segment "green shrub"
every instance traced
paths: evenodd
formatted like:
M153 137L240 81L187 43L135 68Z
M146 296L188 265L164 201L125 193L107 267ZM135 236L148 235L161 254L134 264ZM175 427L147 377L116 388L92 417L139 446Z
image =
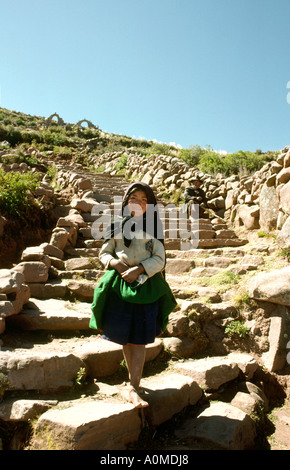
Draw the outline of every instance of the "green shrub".
M235 337L245 339L249 333L249 328L244 325L241 321L237 320L230 322L225 329L225 334L232 338Z
M264 154L259 150L255 152L245 151L238 151L233 153L225 154L218 153L208 145L204 148L197 145L179 151L179 157L192 167L196 167L203 172L214 176L218 173L221 173L225 176L229 176L234 174L239 175L250 174L260 169L266 162L274 159L277 153L273 152L268 152Z
M40 175L30 172L24 174L17 172L10 172L6 173L3 169L0 169L0 209L12 215L16 215L20 216L24 208L32 204L32 199L28 196L39 186Z
M123 154L119 159L118 163L116 164L115 168L118 172L126 168L128 157L126 154Z
M280 253L280 257L281 256L287 259L287 260L290 264L290 248L282 248Z
M199 164L200 160L204 155L208 153L208 149L205 149L197 145L193 146L190 146L189 149L181 149L179 153L179 157L183 160L189 165L193 167L195 167Z

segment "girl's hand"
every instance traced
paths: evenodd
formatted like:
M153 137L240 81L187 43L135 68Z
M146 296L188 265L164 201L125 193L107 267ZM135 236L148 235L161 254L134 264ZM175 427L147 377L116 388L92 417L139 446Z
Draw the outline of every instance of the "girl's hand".
M128 269L121 274L122 278L127 282L130 283L134 283L132 282L136 281L140 274L144 273L145 270L144 269L143 265L140 264L139 266L136 266Z
M120 260L115 259L110 261L110 267L115 269L119 274L121 274L126 271L128 270L128 266Z

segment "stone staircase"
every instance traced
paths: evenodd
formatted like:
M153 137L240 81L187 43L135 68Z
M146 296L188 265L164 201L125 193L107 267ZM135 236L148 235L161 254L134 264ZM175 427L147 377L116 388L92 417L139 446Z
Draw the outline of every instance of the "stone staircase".
M141 386L150 406L142 411L127 403L126 390L127 373L122 364L123 358L121 346L103 340L96 332L89 330L90 308L94 289L104 272L97 255L102 242L92 237L92 230L99 217L112 211L113 197L121 197L128 183L123 177L94 174L81 168L72 170L60 165L59 172L70 172L70 183L75 183L75 197L64 205L62 198L56 212L59 217L50 242L24 250L20 264L39 263L46 266L47 277L26 280L32 294L20 313L6 318L6 329L1 339L0 370L8 380L9 385L0 407L0 431L5 423L15 437L21 424L37 420L28 445L24 437L12 438L6 431L5 438L0 434L4 448L21 448L25 445L32 449L95 450L157 449L162 450L206 448L215 449L244 449L256 447L257 427L251 416L259 406L267 407L267 399L262 391L250 381L261 367L255 357L244 353L216 354L208 358L208 351L195 355L192 348L188 354L172 343L180 341L180 334L175 334L176 329L146 347L146 362ZM234 273L244 268L238 263L245 254L241 248L246 242L238 238L220 218L212 217L194 222L195 236L191 238L192 223L188 228L187 238L182 239L182 232L165 240L167 255L167 278L184 313L189 306L222 320L235 315L235 307L213 296L210 308L193 299L196 293L195 276L211 276L231 266ZM165 442L162 437L154 440L151 436L160 434L159 427L173 424L175 428ZM167 211L164 221L166 236L173 219ZM234 383L231 398L221 399L223 393ZM93 205L98 205L97 216L92 211Z

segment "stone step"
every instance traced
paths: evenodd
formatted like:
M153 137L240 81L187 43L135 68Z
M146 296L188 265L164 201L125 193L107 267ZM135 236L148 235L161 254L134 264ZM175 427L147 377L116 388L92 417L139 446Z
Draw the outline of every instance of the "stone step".
M125 401L126 391L124 387L114 387L115 394L120 396L112 400L108 396L100 401L97 396L93 399L69 403L65 410L55 408L44 413L37 422L34 438L34 449L40 448L44 450L49 444L46 433L48 429L53 434L58 450L126 450L128 444L132 444L139 439L142 429L142 422L139 409L130 404L122 403L122 396ZM144 379L143 397L150 405L144 409L144 416L148 424L152 426L157 426L168 420L188 406L196 404L203 394L202 390L191 378L178 374L169 374L159 374L152 378ZM100 387L100 391L104 390L101 384L97 383ZM70 439L66 438L70 434Z
M238 257L242 258L245 254L245 251L242 249L236 248L238 249L227 247L217 248L217 249L213 248L193 249L185 251L175 250L167 250L166 254L168 259L169 258L196 259L203 259L210 256L220 256L227 257L225 256Z
M92 400L75 404L69 403L65 409L52 409L43 414L38 420L31 446L31 450L125 450L129 444L138 440L141 430L141 420L138 410L131 404L108 402L104 400L97 401ZM50 435L53 435L53 442L51 442Z
M62 299L66 298L69 293L69 290L66 282L64 282L61 280L50 280L45 283L32 283L28 284L30 291L30 299L36 298L37 299L49 299L53 298L58 299Z
M220 402L214 402L196 417L191 419L186 419L181 426L176 429L174 435L179 439L187 442L199 440L207 442L210 446L216 450L243 450L252 449L255 444L255 439L257 435L257 429L254 421L251 416L242 410L228 403Z
M26 341L21 348L14 348L2 347L0 358L0 372L6 376L9 384L8 390L23 390L38 391L42 393L55 393L72 387L79 371L83 370L90 378L98 378L109 377L118 370L123 359L122 346L104 339L98 335L92 335L91 337L62 339L57 338L47 344L35 344L30 340L23 336ZM161 340L157 339L154 343L147 345L145 350L146 354L145 358L146 362L154 360L160 353L163 347ZM52 332L57 328L50 328Z
M21 312L17 315L13 315L6 320L8 326L25 330L49 330L53 331L58 330L87 330L89 327L89 323L91 315L90 303L83 302L73 303L64 300L47 298L46 300L31 298L29 302L25 304Z
M224 384L237 378L241 371L249 381L253 376L258 367L258 363L251 355L242 353L231 353L227 356L208 357L201 359L190 359L185 361L179 362L175 365L175 369L181 373L191 377L205 390L217 390Z
M95 339L75 349L74 355L75 353L86 365L88 375L93 378L107 377L115 373L119 369L121 361L123 360L122 346L118 344L105 340L101 336L97 336ZM154 360L160 353L163 349L163 344L161 340L157 338L154 343L148 344L145 349L146 354L145 358L145 362Z
M47 403L41 404L43 413L38 419L30 446L34 450L56 449L61 450L126 450L129 444L133 445L138 441L145 421L153 429L169 420L190 406L199 404L205 398L203 389L208 390L209 385L214 391L223 384L233 380L240 372L248 381L258 366L252 356L245 354L237 354L230 357L218 357L195 361L194 367L181 367L192 361L176 363L175 370L169 368L160 373L142 379L142 398L150 404L141 411L128 402L128 389L126 384L116 385L109 385L97 379L91 387L90 396L68 401L61 401L57 405L50 399ZM212 449L224 448L234 450L252 448L255 442L256 427L248 413L231 404L220 402L208 402L208 408L191 418L187 417L175 430L176 439L183 441L197 438L203 442L210 442ZM12 378L24 387L23 375L17 374ZM36 406L26 403L30 409L30 419L36 415ZM4 419L9 420L5 399L2 405ZM49 370L44 359L44 372L53 377L52 369ZM117 356L117 349L115 344L111 350L111 356ZM85 363L88 373L95 374L97 370L92 371ZM94 355L91 355L91 364L94 365ZM11 411L13 406L10 398L9 403ZM13 408L17 409L17 398ZM52 433L54 437L52 444L50 436ZM98 363L104 362L105 356ZM20 365L25 364L25 357ZM43 381L43 373L39 381Z
M165 249L170 251L175 250L185 251L194 249L199 248L208 248L231 247L235 247L244 246L249 241L238 239L227 239L221 238L207 239L185 240L181 240L177 238L166 238L165 241Z

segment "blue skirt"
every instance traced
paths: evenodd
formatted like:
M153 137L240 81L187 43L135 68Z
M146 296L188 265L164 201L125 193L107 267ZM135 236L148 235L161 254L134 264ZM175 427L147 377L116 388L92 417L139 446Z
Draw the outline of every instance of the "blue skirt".
M103 337L118 344L125 345L129 343L143 345L154 342L156 337L161 334L161 328L158 321L159 301L147 304L139 304L127 302L121 299L111 290L105 306L102 329L103 333Z

